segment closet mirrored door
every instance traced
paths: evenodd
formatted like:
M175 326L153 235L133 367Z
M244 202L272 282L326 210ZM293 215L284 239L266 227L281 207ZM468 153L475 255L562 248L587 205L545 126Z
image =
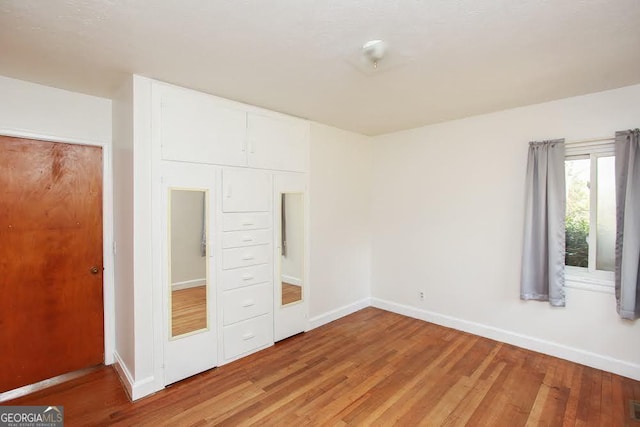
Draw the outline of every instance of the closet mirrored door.
M280 301L281 306L301 303L303 299L304 277L304 194L300 192L280 193L280 203L281 209L279 218L281 222L279 241L280 245L280 282L281 286Z
M308 271L307 242L305 183L304 177L292 174L288 175L276 176L275 183L275 240L278 249L276 252L274 286L275 291L274 300L274 337L277 341L307 330Z
M170 313L169 320L171 324L171 338L174 339L209 328L207 314L208 310L207 293L211 291L207 262L207 248L208 226L206 219L206 213L208 202L208 189L186 188L171 187L168 196L170 209L169 216L169 291L171 303L169 307Z
M165 385L175 382L213 367L217 365L217 351L215 317L215 292L212 246L213 228L213 211L214 169L208 166L176 164L167 161L163 166L164 193L166 210L163 221L163 228L165 236L163 271L163 288L165 320Z

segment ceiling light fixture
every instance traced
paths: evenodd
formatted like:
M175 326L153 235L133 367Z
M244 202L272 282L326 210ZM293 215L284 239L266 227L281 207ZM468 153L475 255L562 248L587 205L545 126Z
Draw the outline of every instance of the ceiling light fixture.
M362 52L366 59L372 63L373 68L377 70L378 66L378 62L383 59L384 55L385 55L387 46L385 42L381 40L370 40L365 43L362 47Z

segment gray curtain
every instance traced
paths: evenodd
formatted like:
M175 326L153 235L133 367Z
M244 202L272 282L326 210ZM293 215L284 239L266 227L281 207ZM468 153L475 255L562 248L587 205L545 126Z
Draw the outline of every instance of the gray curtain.
M206 199L204 191L202 194L202 215L201 232L201 236L200 249L201 257L205 257L207 254L207 245L206 214Z
M287 257L287 245L286 222L286 194L282 192L281 199L281 253L283 257Z
M616 225L615 278L615 289L618 312L622 318L634 320L640 317L640 145L640 130L616 132L615 147L616 158L615 162L616 180Z
M548 301L553 306L564 306L565 223L566 198L565 189L565 150L564 139L537 142L531 142L529 146L526 183L525 226L522 266L521 289L521 299Z

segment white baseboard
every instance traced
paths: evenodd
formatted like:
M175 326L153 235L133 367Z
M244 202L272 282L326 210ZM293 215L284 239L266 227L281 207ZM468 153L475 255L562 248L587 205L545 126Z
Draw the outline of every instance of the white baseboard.
M201 278L203 279L197 279L179 282L172 283L171 288L173 290L179 290L202 286L206 285L206 278Z
M115 362L114 366L121 379L129 398L133 401L151 394L159 390L156 385L153 377L148 377L140 381L134 381L130 372L126 365L122 360L118 353L114 351L113 355L114 355Z
M367 307L371 306L371 299L368 297L363 299L327 312L309 319L309 330L314 329L318 327L353 313Z
M114 362L114 367L119 376L128 395L131 400L132 397L133 383L134 383L133 379L127 367L119 355L115 350L113 354L115 364Z
M587 366L621 375L636 380L640 380L640 365L579 349L502 329L469 321L446 315L397 303L377 298L371 298L371 306L378 308L443 326L452 328L541 353L564 359Z
M281 277L281 281L290 284L298 286L302 286L302 279L287 275L283 274Z

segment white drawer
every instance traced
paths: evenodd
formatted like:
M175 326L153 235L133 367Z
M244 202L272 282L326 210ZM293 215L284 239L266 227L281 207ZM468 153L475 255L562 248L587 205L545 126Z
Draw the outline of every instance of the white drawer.
M223 323L225 326L261 315L269 313L273 305L273 288L270 282L223 292Z
M223 290L229 290L265 282L271 282L272 278L272 265L268 263L259 265L222 271L222 284Z
M225 359L230 359L273 343L273 322L271 314L261 316L228 326L223 328L223 335L224 355Z
M265 245L250 246L238 248L223 249L223 269L228 269L268 263L271 261L271 245L267 244Z
M272 237L272 230L268 229L261 230L233 231L223 232L222 243L222 248L231 248L271 243Z
M262 212L258 213L231 213L223 214L223 231L231 231L250 230L271 228L272 224L271 213L267 212Z

